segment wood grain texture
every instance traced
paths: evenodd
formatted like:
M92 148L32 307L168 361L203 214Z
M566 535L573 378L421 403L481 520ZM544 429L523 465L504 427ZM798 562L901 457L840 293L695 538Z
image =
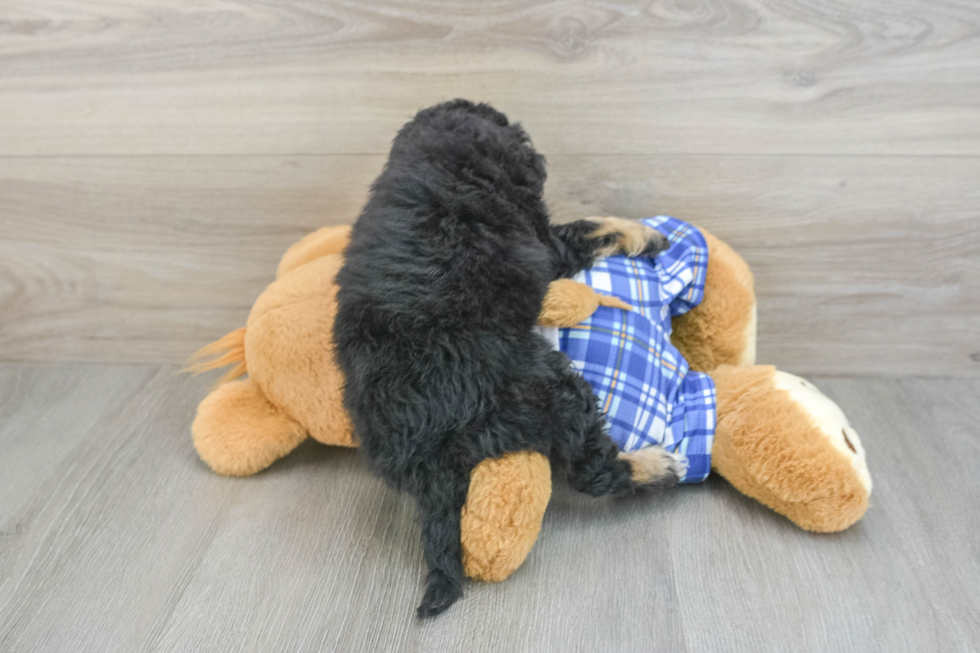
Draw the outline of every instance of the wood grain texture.
M733 244L755 270L760 304L759 359L801 373L951 375L980 375L980 185L980 157L931 157L928 162L904 157L587 156L552 155L546 195L559 221L599 214L638 217L665 212L703 226ZM253 157L45 158L0 160L0 234L0 359L177 362L207 342L243 324L253 301L272 278L279 256L294 240L322 225L352 222L385 158L380 156Z
M660 211L702 224L732 242L752 263L760 285L760 359L803 373L980 376L980 37L980 5L973 0L770 0L609 0L468 2L461 0L202 0L191 3L133 0L99 2L0 0L0 360L171 362L241 324L286 245L318 226L352 221L398 127L419 108L457 95L490 101L524 123L552 165L547 199L563 221L595 212L639 217Z
M188 435L195 405L210 380L175 377L172 367L0 364L0 651L182 651L571 651L973 651L980 633L980 485L974 472L980 460L980 381L968 379L816 379L818 386L839 402L863 437L875 486L870 510L858 525L839 535L809 535L718 480L618 501L597 501L572 493L559 482L536 546L525 565L502 585L468 584L464 599L436 621L420 623L413 618L423 573L413 506L370 475L354 452L308 443L266 472L246 480L215 477L196 458Z
M479 97L524 120L542 150L549 153L755 153L980 154L980 7L972 0L820 0L815 2L736 0L489 1L476 4L462 0L395 1L219 0L175 4L156 0L115 0L108 2L5 0L0 6L3 31L0 46L0 155L386 153L393 129L419 108L455 96Z

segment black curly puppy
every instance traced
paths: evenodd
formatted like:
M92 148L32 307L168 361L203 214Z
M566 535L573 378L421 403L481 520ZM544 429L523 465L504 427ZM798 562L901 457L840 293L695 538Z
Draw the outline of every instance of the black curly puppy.
M536 153L522 128L488 105L456 100L423 110L396 135L387 164L353 230L344 265L338 275L338 309L335 325L336 354L346 378L344 399L364 456L385 481L412 494L420 506L425 558L429 568L426 592L417 613L422 617L441 613L461 596L463 576L459 513L466 500L471 470L484 459L529 449L548 456L555 470L566 470L572 487L595 496L676 481L682 463L660 448L645 449L640 457L622 457L606 432L591 386L534 329L549 282L589 267L597 256L617 252L654 254L667 246L659 232L632 221L607 217L551 226L542 196L546 176L543 156Z

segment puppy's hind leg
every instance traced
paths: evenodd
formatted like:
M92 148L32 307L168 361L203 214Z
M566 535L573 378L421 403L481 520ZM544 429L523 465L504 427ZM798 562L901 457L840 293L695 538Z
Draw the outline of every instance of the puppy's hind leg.
M671 453L659 446L649 447L630 453L622 453L606 431L604 418L599 412L591 386L578 374L567 367L564 371L567 396L578 396L575 402L567 406L566 410L574 412L575 404L588 406L586 413L580 417L578 437L570 440L575 446L566 452L569 466L568 481L574 489L593 496L616 494L647 487L675 485L686 470L686 459Z
M623 493L627 491L650 487L675 485L687 469L686 458L671 453L659 446L652 446L628 453L620 452L614 441L600 428L588 431L582 447L571 462L569 474L569 483L576 490L594 496Z
M443 469L429 475L427 486L418 497L419 506L421 513L423 548L425 560L429 569L424 596L417 610L417 615L422 618L438 615L443 612L462 596L463 571L460 518L466 499L469 481L469 475Z
M628 453L620 452L617 457L621 460L627 461L631 467L631 478L636 485L643 487L665 486L674 485L686 473L688 464L687 459L682 455L669 452L660 445L646 447Z

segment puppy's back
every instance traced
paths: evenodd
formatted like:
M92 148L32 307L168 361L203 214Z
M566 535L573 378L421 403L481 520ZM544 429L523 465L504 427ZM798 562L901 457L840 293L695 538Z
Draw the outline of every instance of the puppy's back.
M515 365L513 344L529 338L552 274L547 214L542 199L544 159L535 153L522 129L488 106L456 101L422 111L396 136L386 168L373 185L370 198L353 229L340 274L335 338L338 360L348 380L344 398L369 458L383 455L371 442L376 430L396 448L413 448L420 430L434 432L476 415L507 370ZM396 468L409 461L389 460Z

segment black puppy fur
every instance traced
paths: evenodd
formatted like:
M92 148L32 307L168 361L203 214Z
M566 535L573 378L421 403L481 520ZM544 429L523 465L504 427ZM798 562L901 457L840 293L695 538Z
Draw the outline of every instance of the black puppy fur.
M459 514L466 500L471 470L482 460L531 449L547 456L555 470L565 470L571 486L594 497L638 488L630 461L617 457L617 447L608 436L591 387L534 329L549 282L592 265L598 251L614 250L619 233L596 236L597 223L587 221L551 226L542 196L546 174L543 156L536 153L522 128L488 105L455 100L421 111L395 137L387 165L372 187L370 198L354 227L339 282L335 338L337 357L346 378L344 399L363 453L374 470L390 484L413 495L420 507L424 553L429 569L426 590L417 614L423 617L441 613L462 595L463 575ZM645 481L646 485L677 481L671 470ZM666 242L659 236L651 237L646 253L662 250Z

